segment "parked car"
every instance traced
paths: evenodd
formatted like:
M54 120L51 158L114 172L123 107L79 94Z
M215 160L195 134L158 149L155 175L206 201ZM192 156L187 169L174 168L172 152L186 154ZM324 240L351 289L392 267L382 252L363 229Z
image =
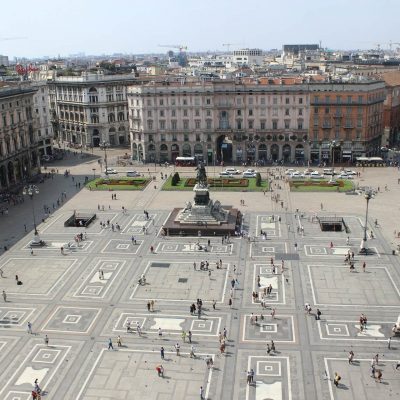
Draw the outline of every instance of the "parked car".
M310 173L310 178L313 179L321 179L325 177L317 171L314 171Z
M220 178L221 177L225 177L230 178L234 176L230 173L226 171L223 171L219 173Z
M334 175L334 172L332 168L325 168L327 169L323 169L323 174L326 175Z
M108 168L104 170L104 173L107 174L115 174L119 173L114 169L112 168Z
M248 169L245 171L243 172L246 173L251 173L256 174L259 172L254 169L250 169L252 168Z
M289 170L288 168L285 172L285 175L291 175L294 171L295 173L295 170L291 168Z
M139 172L135 171L127 171L126 176L129 177L139 177L142 175Z
M357 174L356 172L352 170L346 169L344 172L348 175L357 175Z
M342 172L343 173L340 173L337 177L337 179L349 179L349 176L346 174Z
M242 175L243 178L254 178L258 175L256 174L258 173L254 172L245 171Z
M290 176L290 178L295 179L300 179L305 178L305 175L299 172L300 171L297 171L293 172Z
M241 171L234 168L227 168L226 167L225 172L227 172L232 175L238 175L242 172Z

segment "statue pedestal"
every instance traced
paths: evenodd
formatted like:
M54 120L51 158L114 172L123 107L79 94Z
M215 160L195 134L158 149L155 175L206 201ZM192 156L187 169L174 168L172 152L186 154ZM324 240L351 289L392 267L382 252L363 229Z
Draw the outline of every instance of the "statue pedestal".
M195 200L195 205L208 205L210 201L209 192L208 187L202 186L198 184L196 184L193 190L195 193L194 202Z

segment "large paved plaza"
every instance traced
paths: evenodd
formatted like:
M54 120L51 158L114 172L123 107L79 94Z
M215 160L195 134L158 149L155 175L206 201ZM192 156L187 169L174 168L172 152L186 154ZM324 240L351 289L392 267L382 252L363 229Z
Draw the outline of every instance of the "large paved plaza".
M400 395L400 370L394 369L399 357L400 338L393 338L390 350L387 342L400 310L400 279L398 255L391 255L395 242L382 228L374 226L374 218L385 219L375 209L385 194L372 200L369 230L376 236L368 241L374 255L360 256L358 250L363 234L363 212L366 203L361 196L301 194L297 196L289 193L282 181L284 208L272 202L270 194L222 193L212 192L211 197L240 208L239 200L244 199L244 227L252 238L233 238L226 244L219 237L199 238L161 237L160 229L172 208L182 206L192 193L162 193L151 185L142 192L118 193L118 200L112 201L109 193L81 191L39 226L40 235L49 245L31 253L29 245L32 235L31 231L0 257L0 291L5 290L8 301L0 300L0 398L8 400L28 400L36 378L47 399L88 399L92 400L131 399L199 399L202 386L205 399L290 400L395 399ZM64 222L74 210L97 213L97 219L86 231L87 239L68 250L68 245L82 229L64 227ZM322 232L313 216L334 214L342 217L351 232ZM381 384L371 377L371 358L379 353L378 367L383 373ZM203 314L190 314L190 305L198 299L203 299ZM264 308L252 294L257 293L260 299L269 285L273 288ZM355 271L351 272L344 258L348 251L355 253ZM226 351L221 355L219 337L227 329ZM360 332L359 319L362 312L368 319L367 329ZM99 225L107 220L122 227L119 231ZM190 343L182 338L182 330L192 333L193 357ZM211 242L207 252L197 250L196 241L206 245L208 238ZM211 273L198 269L201 260L209 262ZM247 372L254 369L254 383L247 385ZM332 382L336 371L342 378L337 388ZM164 368L164 377L159 377L155 368L161 363ZM355 353L355 362L349 365L348 356L350 349ZM276 351L268 354L266 346L275 342ZM210 370L205 361L210 357L215 361ZM310 315L304 310L305 302L313 308ZM318 307L322 313L320 321L314 318ZM147 279L144 286L138 282L143 273ZM175 343L180 343L180 356L176 355ZM106 205L106 211L98 211L97 204ZM32 323L32 334L27 332L28 322ZM154 310L146 304L154 299ZM122 346L117 345L117 336L121 336ZM160 354L161 346L165 349L164 360ZM111 337L114 349L107 348ZM393 208L398 216L398 205L393 203ZM149 219L145 219L144 209L149 211ZM23 285L16 285L16 274ZM222 269L215 266L222 259ZM267 231L266 240L259 234ZM127 323L133 328L127 333ZM237 279L234 289L231 282Z

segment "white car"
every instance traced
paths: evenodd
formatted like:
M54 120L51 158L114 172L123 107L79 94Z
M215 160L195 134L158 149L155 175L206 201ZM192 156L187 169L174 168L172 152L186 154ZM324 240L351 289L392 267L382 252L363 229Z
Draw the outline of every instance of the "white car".
M245 171L242 176L244 178L255 178L257 175L257 173L246 171Z
M356 172L352 170L346 169L344 172L348 175L353 175L351 176L356 175L358 174Z
M297 171L293 172L290 176L290 178L294 179L298 179L305 178L305 175L299 172L300 171Z
M104 170L104 173L108 175L109 174L115 174L119 173L114 169L112 168L108 168Z
M233 177L232 174L226 171L223 171L219 173L219 176L222 177L229 177L229 178Z
M318 171L314 171L310 173L310 178L313 179L320 179L324 178L323 174L322 176Z
M251 173L256 174L259 172L253 169L246 169L248 170L244 171L244 173Z
M234 168L227 168L226 167L225 172L227 172L232 175L237 175L241 173L241 171Z
M337 177L337 179L349 179L348 175L342 172L343 173L340 173Z
M285 175L290 175L294 172L296 171L293 169L288 169L285 171Z
M139 177L142 175L139 172L135 171L127 171L126 176L129 177Z

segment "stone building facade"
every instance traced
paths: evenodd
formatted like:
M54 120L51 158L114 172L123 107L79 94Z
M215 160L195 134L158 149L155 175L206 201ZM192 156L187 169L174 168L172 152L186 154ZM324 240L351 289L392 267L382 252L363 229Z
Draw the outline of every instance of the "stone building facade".
M279 162L305 164L309 162L331 162L334 150L337 163L351 161L357 156L379 154L383 129L383 102L385 98L384 82L378 81L366 81L359 83L327 83L311 82L301 78L257 78L259 79L165 82L151 82L129 88L128 94L132 158L139 161L152 162L174 161L178 156L199 158L210 164L216 163L243 164Z
M59 77L51 79L48 82L53 127L58 140L70 143L78 147L99 147L104 141L111 146L124 146L129 144L128 104L126 94L128 85L134 84L135 80L134 75L116 75L90 74L85 72L79 77Z
M204 160L207 164L232 163L238 164L259 162L263 164L269 161L305 162L307 158L309 111L309 96L306 83L296 83L293 79L282 82L282 79L268 79L259 81L247 80L235 81L221 80L202 82L177 82L159 83L153 82L130 88L128 93L132 155L134 160L153 162L174 161L177 156L189 156Z
M38 145L38 136L37 132L38 120L34 112L34 96L36 92L36 88L24 88L16 86L4 88L0 90L0 192L21 184L34 175L40 172L40 161Z

